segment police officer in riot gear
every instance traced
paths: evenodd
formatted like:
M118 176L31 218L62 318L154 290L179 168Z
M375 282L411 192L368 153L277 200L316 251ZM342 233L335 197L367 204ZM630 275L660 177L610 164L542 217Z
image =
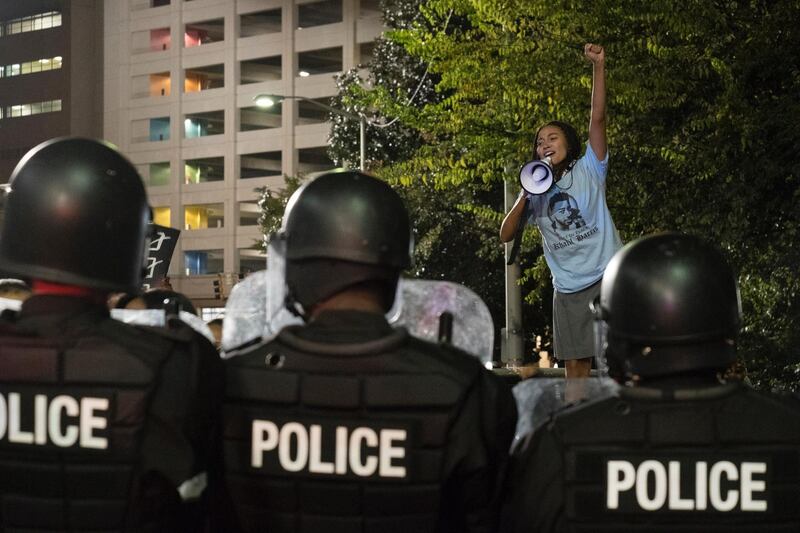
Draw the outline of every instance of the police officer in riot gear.
M299 532L435 531L439 532L494 531L502 475L515 424L515 408L510 391L474 358L452 347L432 344L410 336L405 329L392 329L384 316L392 305L400 272L411 265L412 239L408 214L399 196L385 182L358 172L326 173L305 184L289 201L280 233L271 237L274 251L285 245L287 305L305 318L305 325L285 327L276 338L226 360L227 371L224 429L227 485L236 508L239 525L244 531Z
M0 529L6 531L197 531L202 525L198 502L204 486L220 472L217 445L222 365L209 342L200 343L188 331L133 327L111 319L105 303L110 291L139 291L148 242L150 210L142 182L132 165L111 146L91 139L61 138L39 144L22 159L12 175L0 241L0 270L28 280L34 292L18 313L5 311L0 320Z
M640 239L625 246L611 261L603 278L600 299L595 305L602 350L611 372L627 382L614 397L587 402L561 411L515 445L513 492L514 532L573 531L800 531L800 409L781 398L757 392L740 382L723 382L718 376L735 361L737 336L741 323L741 308L735 276L719 251L695 237L668 232Z

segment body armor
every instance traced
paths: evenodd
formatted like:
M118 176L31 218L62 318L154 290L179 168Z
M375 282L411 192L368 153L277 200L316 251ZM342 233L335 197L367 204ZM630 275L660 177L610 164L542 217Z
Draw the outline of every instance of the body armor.
M586 532L609 531L649 532L660 531L717 531L721 532L796 531L800 528L800 497L796 489L800 482L800 410L786 400L761 394L739 384L666 392L647 388L621 388L617 396L564 410L517 447L515 452L515 531L543 531Z
M135 329L104 316L102 308L90 310L79 299L69 318L44 314L0 322L0 496L3 531L191 531L198 523L185 514L178 487L207 469L213 453L214 420L204 402L216 402L221 390L209 387L212 362L193 351L188 336L175 332ZM23 306L48 304L58 297L34 297Z
M392 331L380 315L374 315L373 324L385 332L360 342L325 342L342 334L339 328L318 331L318 338L292 326L283 331L275 341L228 360L224 436L228 487L245 531L299 532L304 531L489 531L499 488L497 481L514 425L514 406L475 359L451 348L439 347L411 338L403 329Z

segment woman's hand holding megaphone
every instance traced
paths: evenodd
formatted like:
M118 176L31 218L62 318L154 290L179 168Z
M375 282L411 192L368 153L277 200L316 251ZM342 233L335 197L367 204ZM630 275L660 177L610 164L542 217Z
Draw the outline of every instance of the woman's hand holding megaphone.
M546 157L543 159L530 161L526 163L521 167L519 177L522 188L528 193L532 195L537 195L546 193L552 186L554 182L554 175L550 157Z

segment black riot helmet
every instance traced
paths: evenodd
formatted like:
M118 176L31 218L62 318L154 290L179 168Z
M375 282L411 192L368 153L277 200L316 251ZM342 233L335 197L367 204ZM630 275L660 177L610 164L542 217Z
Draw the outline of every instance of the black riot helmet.
M80 138L57 138L42 143L28 152L18 164L10 179L10 188L5 205L4 223L0 236L0 270L28 279L36 279L109 291L136 291L140 289L149 230L150 209L141 179L130 162L108 144L96 140Z
M298 189L290 199L283 219L282 236L285 240L286 280L290 310L297 302L306 310L312 305L353 285L370 281L382 282L392 294L388 302L390 306L400 272L412 265L413 241L408 213L399 195L381 180L359 172L329 172L317 177Z
M741 324L741 304L736 280L732 270L719 250L696 237L674 233L665 233L642 238L628 244L615 255L607 267L602 281L599 305L594 308L605 329L605 356L611 372L629 376L651 377L705 370L720 370L729 366L737 356L735 344Z

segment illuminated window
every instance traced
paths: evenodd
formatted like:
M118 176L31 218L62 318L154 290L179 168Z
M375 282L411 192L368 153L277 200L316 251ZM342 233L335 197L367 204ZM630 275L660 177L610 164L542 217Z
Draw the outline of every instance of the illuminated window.
M224 227L224 204L220 203L214 204L188 205L184 207L185 230L191 230L215 228L220 228Z
M170 72L160 72L160 73L149 74L149 96L169 96L171 87Z
M58 69L62 68L62 56L56 56L52 58L44 58L18 64L13 64L0 66L0 78L29 74Z
M171 36L169 27L156 28L132 32L131 35L131 48L132 52L137 54L168 50L171 45Z
M169 140L170 136L170 117L158 117L149 119L149 136L148 140L153 142Z
M184 135L186 139L215 135L224 134L224 111L214 111L212 112L194 113L186 115L184 121Z
M145 98L165 96L169 96L171 91L171 83L170 72L166 71L139 75L131 77L130 91L133 98Z
M5 118L14 118L40 114L45 113L58 112L62 110L62 101L59 99L40 102L6 106L0 115Z
M224 181L224 157L212 157L210 158L203 158L186 160L184 166L184 178L186 184L193 184L209 182Z
M169 49L171 42L170 28L158 28L150 31L150 51L161 51Z
M62 25L62 17L60 12L55 11L0 22L0 36L36 31L57 27Z
M201 67L197 67L185 70L184 92L189 93L224 87L224 64L217 64Z
M208 322L218 318L222 319L224 318L226 309L223 307L204 307L200 309L201 318L204 322Z
M131 139L133 143L168 141L170 138L170 117L154 117L135 120L131 121Z
M144 183L149 186L161 186L168 185L170 181L170 162L156 162L158 163L153 163L138 165L137 169Z
M158 225L168 227L170 227L171 223L171 211L169 207L153 207L153 222Z
M215 274L223 271L223 249L214 249L210 250L184 251L184 263L186 275L194 275Z
M224 41L224 18L216 19L186 24L184 35L184 46L188 48L221 41Z

